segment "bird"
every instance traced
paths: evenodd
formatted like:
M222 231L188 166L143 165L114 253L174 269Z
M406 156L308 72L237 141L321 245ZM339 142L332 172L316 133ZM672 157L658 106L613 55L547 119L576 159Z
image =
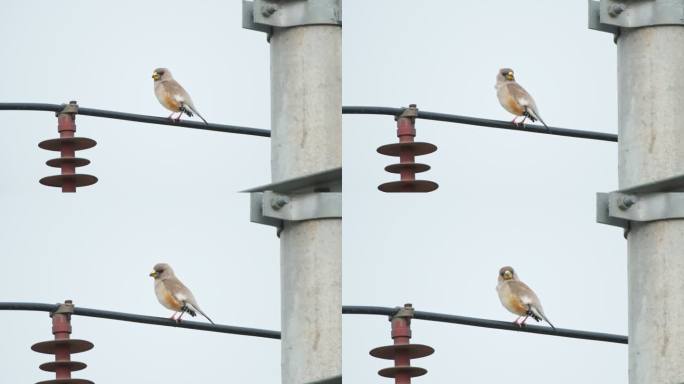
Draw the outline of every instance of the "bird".
M498 283L496 288L500 301L507 310L519 316L513 323L520 327L524 326L526 321L530 316L538 322L543 319L555 330L555 326L549 321L544 312L540 301L535 292L519 279L513 268L509 266L504 266L499 270Z
M155 94L160 103L167 109L173 112L167 117L178 123L183 113L190 117L195 114L203 120L205 124L209 124L199 113L188 93L173 77L170 71L166 68L158 68L153 71L152 77L154 80L154 88ZM173 115L178 112L178 115L174 120Z
M525 121L528 117L532 122L539 120L548 131L549 129L545 122L542 120L535 102L531 95L521 86L515 81L513 69L507 68L501 68L497 74L495 87L497 91L497 96L500 103L507 111L515 115L512 123L519 127L520 123L524 126ZM516 122L519 116L523 116L522 122Z
M201 313L210 323L215 324L199 307L191 291L176 277L174 272L170 265L165 263L158 263L153 267L153 271L149 275L154 278L154 286L156 295L159 302L165 307L175 312L170 318L180 324L181 316L186 312L195 317L197 312ZM179 311L180 314L178 318L174 318Z

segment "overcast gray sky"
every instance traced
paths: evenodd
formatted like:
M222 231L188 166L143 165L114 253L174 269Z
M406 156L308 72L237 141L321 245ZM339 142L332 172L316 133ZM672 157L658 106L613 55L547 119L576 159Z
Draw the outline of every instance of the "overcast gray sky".
M512 321L515 317L502 308L494 290L498 268L509 263L537 291L551 320L560 327L626 334L626 252L620 229L594 223L595 192L616 188L616 144L424 121L418 121L418 139L438 145L438 152L418 159L434 168L420 177L439 182L440 188L431 194L382 194L376 185L398 178L382 169L397 159L377 155L376 147L397 141L392 117L348 116L344 117L344 271L344 304L395 306L411 301L417 309ZM78 153L93 162L81 170L101 178L97 184L70 195L38 184L38 179L58 172L43 163L56 154L38 149L40 140L57 137L55 117L48 112L2 112L4 150L0 152L0 301L56 302L71 298L80 306L169 317L170 313L156 302L149 273L155 262L168 261L194 293L203 309L218 323L272 329L279 329L279 245L273 228L249 223L249 197L237 191L270 181L269 139L77 116L78 134L98 140L97 148ZM343 104L401 107L416 102L421 109L496 119L511 118L497 103L493 86L496 72L502 66L515 68L519 82L532 93L546 122L552 126L616 132L615 46L610 35L587 30L586 1L475 1L344 0ZM0 54L0 102L66 102L75 98L82 106L164 116L168 115L153 96L151 73L155 67L167 66L191 94L199 111L211 122L269 128L269 54L264 34L242 29L240 1L77 1L59 2L7 0L3 5ZM279 341L76 317L73 336L95 342L96 349L73 357L90 365L74 375L103 384L126 381L201 382L279 382ZM431 371L414 382L541 383L626 382L627 346L415 321L413 342L429 344L438 352L413 363ZM37 367L52 357L31 352L30 344L52 338L47 313L2 312L0 323L9 333L0 345L4 382L33 382L54 377ZM386 318L349 315L344 318L344 379L351 383L390 382L375 373L392 363L369 357L368 349L391 343Z
M417 159L434 167L420 177L439 183L440 189L428 194L384 194L375 190L378 184L398 178L382 169L397 160L374 152L378 146L397 141L392 117L345 116L343 132L344 186L344 303L391 306L412 302L416 309L511 321L516 318L500 305L495 290L498 269L505 264L515 266L521 278L536 290L551 321L558 327L627 334L626 250L620 229L595 223L595 193L617 188L617 145L612 143L506 131L418 120L417 140L435 143L439 151ZM425 110L504 120L513 118L499 106L493 89L498 68L513 67L520 83L534 96L545 122L554 126L616 133L617 124L615 47L610 35L587 29L587 1L348 1L344 8L344 105L405 106L413 102ZM427 376L414 379L415 383L623 383L627 381L627 346L427 322L413 321L413 342L429 344L436 349L435 355L412 362L429 370ZM351 383L392 382L377 376L376 371L393 363L367 356L370 348L391 343L389 322L383 317L344 316L344 380Z
M81 171L96 175L101 181L72 195L37 184L40 178L57 172L43 163L56 155L36 147L39 141L57 136L55 115L43 112L2 112L5 149L0 152L0 234L3 265L0 283L0 301L32 301L52 303L70 298L79 306L170 317L170 312L157 303L149 273L156 262L167 261L194 293L203 309L218 323L279 330L279 248L274 229L249 222L249 196L236 192L270 181L269 139L78 116L78 134L98 140L96 148L78 153L93 162ZM265 35L242 29L240 1L156 1L15 1L5 2L0 32L5 38L0 48L0 100L61 103L77 99L82 106L162 116L168 115L153 95L152 69L166 65L186 88L203 116L213 122L269 128L269 55ZM179 383L190 382L213 382L230 376L234 382L279 382L279 341L79 317L73 318L74 337L92 340L96 349L73 357L90 365L74 375L102 384L126 381ZM37 367L52 357L31 352L30 344L51 338L49 315L40 313L2 312L3 329L13 330L0 346L4 370L0 382L35 382L55 377Z

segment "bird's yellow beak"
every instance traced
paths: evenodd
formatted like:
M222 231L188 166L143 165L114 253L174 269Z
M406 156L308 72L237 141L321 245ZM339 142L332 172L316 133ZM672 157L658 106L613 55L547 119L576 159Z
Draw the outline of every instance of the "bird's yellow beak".
M514 79L513 72L508 72L506 75L506 79L508 80L512 80Z
M149 276L156 278L158 276L158 272L154 271L150 273Z
M160 75L156 72L153 72L152 77L155 81L160 79Z
M507 270L506 270L503 275L504 280L507 280L512 279L513 276L511 272Z

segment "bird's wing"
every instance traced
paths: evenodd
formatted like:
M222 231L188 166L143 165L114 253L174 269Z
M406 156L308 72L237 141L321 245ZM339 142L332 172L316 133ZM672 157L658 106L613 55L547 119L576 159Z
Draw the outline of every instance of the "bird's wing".
M520 298L521 302L529 307L533 314L538 318L544 319L554 330L555 326L549 321L544 312L543 308L539 299L535 293L531 288L521 281L510 281L510 288L513 293Z
M164 87L166 92L174 98L177 102L185 104L192 104L192 100L187 92L177 81L173 80L169 80L162 83Z
M161 280L164 286L173 296L177 300L183 303L190 302L195 303L195 299L193 295L190 290L175 277L172 277L167 279Z
M511 95L520 105L525 106L535 105L534 99L531 96L525 89L516 82L507 82L506 85L508 91Z
M540 301L534 291L521 281L509 281L509 288L513 294L515 296L519 297L521 302L525 305L531 305L540 309L542 308Z
M187 91L175 80L171 80L164 83L165 89L174 99L176 101L189 110L190 111L185 111L188 116L192 117L193 113L198 115L207 125L208 123L199 113Z
M521 86L515 82L510 82L506 84L506 86L508 91L520 106L522 106L532 120L532 121L539 120L548 130L548 127L542 119L539 113L538 109L534 100L530 94Z
M200 309L191 291L175 277L171 277L162 281L164 284L166 289L170 291L176 300L180 301L190 309L189 313L194 316L193 312L196 311L203 315L208 320L213 324L214 324L212 320Z

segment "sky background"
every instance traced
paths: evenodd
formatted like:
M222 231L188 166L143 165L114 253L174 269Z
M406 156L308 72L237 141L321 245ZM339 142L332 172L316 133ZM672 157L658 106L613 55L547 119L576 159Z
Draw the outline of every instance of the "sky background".
M510 264L539 295L549 317L557 327L626 334L626 250L620 229L595 223L595 192L617 189L617 144L418 120L418 140L437 144L438 152L417 159L434 167L419 177L438 182L441 188L429 194L383 194L376 185L399 178L382 170L397 159L376 154L376 147L396 141L394 120L387 116L345 116L343 122L344 209L343 234L343 303L349 305L397 306L410 301L420 310L512 321L515 317L500 306L495 290L497 270ZM38 184L40 177L59 173L43 163L57 154L39 149L36 143L57 136L55 117L48 112L2 112L5 149L0 154L0 301L57 302L72 298L78 306L167 317L171 314L156 302L149 273L156 262L169 262L216 323L279 330L279 247L274 228L249 223L249 196L237 192L270 181L269 139L77 116L78 135L98 140L98 147L78 153L93 163L80 171L98 176L100 182L70 195ZM506 120L513 118L498 105L493 85L498 68L513 67L520 83L533 95L546 122L554 126L616 133L616 83L615 48L610 35L588 30L586 1L474 1L344 0L343 63L343 104L399 107L414 103L424 110ZM240 1L118 1L78 1L60 2L5 0L0 31L6 38L0 48L0 102L79 102L81 106L163 116L168 115L153 95L151 72L156 67L167 66L191 94L201 114L211 122L269 129L269 54L265 34L242 29ZM74 316L72 337L93 341L95 349L73 357L90 367L73 375L101 384L153 380L169 383L230 381L256 383L280 381L279 341ZM425 322L415 320L413 342L432 345L437 353L413 363L430 371L414 382L535 383L626 382L627 346ZM52 357L30 351L30 344L52 338L47 313L1 312L0 323L9 333L0 345L1 382L34 382L55 377L37 367ZM386 317L344 316L343 369L345 383L391 382L375 373L392 362L370 358L369 349L391 343Z
M500 305L495 289L499 267L512 264L521 278L537 292L551 321L558 327L627 334L626 248L621 229L595 223L595 192L617 190L617 145L612 143L417 120L417 139L438 145L438 152L417 159L433 167L419 177L437 182L440 189L428 194L380 194L376 186L399 177L385 172L383 167L398 160L375 153L377 146L398 141L392 117L346 116L343 124L344 198L343 302L348 305L398 306L409 301L419 310L512 321L516 318ZM423 110L502 120L513 118L497 102L494 86L498 68L514 68L518 82L532 94L546 123L553 126L616 133L616 51L611 35L587 29L587 1L352 1L344 1L343 104L403 107L415 102ZM414 379L415 383L625 383L627 379L627 346L414 320L412 342L432 345L436 354L411 363L429 370L426 376ZM393 362L369 357L369 349L392 343L387 318L350 315L344 317L344 381L351 383L391 383L375 373Z

